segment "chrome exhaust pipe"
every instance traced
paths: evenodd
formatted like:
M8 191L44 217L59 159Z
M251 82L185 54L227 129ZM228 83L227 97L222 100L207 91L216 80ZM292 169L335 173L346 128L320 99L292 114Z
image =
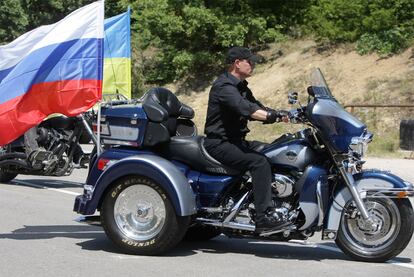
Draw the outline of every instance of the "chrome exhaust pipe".
M222 228L229 228L238 230L242 230L254 232L255 230L255 225L238 223L234 222L222 222L218 220L209 219L203 218L198 218L195 220L206 225L209 225Z

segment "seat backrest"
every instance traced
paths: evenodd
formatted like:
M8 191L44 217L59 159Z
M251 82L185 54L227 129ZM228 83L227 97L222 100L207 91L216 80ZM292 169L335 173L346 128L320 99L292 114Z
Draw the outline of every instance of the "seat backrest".
M152 146L164 142L168 142L171 136L175 136L177 129L177 118L183 118L190 119L194 117L194 110L190 107L180 102L176 96L172 92L167 89L158 87L149 90L142 98L142 106L147 116L149 122L147 128L144 140L144 146Z
M143 108L146 113L149 120L153 122L161 122L165 121L170 117L174 117L176 118L181 117L190 119L194 117L194 110L190 107L180 102L176 96L176 95L167 89L159 87L150 89L143 97L142 100L142 104Z

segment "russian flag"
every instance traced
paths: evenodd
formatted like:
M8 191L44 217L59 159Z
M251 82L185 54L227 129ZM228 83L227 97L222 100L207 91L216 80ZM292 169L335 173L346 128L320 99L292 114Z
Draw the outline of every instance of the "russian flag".
M30 128L40 123L44 118L53 113L59 113L71 116L79 114L89 109L101 98L102 90L103 55L104 11L104 1L97 1L73 12L57 23L39 27L21 36L9 44L0 47L0 145L8 144L23 134Z

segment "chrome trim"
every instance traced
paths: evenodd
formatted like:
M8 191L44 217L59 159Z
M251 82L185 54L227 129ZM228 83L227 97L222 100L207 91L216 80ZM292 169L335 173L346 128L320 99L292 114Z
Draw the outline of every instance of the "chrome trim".
M97 134L96 138L97 156L98 158L100 155L102 151L103 153L103 149L101 145L101 129L100 131L101 125L101 121L102 117L101 110L101 103L102 102L98 101L98 105L97 120ZM105 119L105 117L102 118Z
M83 186L84 190L84 195L88 200L92 199L92 197L94 190L94 186L90 185L86 185L86 184Z
M241 230L250 231L254 232L255 230L255 225L249 224L244 224L232 222L222 222L218 220L209 219L203 218L198 218L195 220L206 225L209 225L217 227L226 228L236 229Z
M118 229L128 238L140 241L150 240L159 234L163 228L166 221L167 213L165 204L163 199L159 192L153 188L144 184L135 184L125 188L117 197L113 209L113 216Z
M138 140L139 134L139 128L135 127L136 126L131 127L112 125L109 126L110 135L106 135L102 134L103 137L108 140L112 140L116 141L120 140L125 141L132 141L136 142Z
M244 203L247 198L251 193L251 191L248 191L240 198L230 211L230 212L225 218L223 221L211 219L201 218L197 218L196 220L203 223L203 224L210 225L223 228L228 228L242 230L250 231L254 232L255 230L255 225L238 223L233 221L236 216L239 212L243 203ZM209 208L215 210L215 212L219 212L219 209L224 210L221 208Z
M87 122L83 114L79 115L81 116L82 122L87 132L91 137L93 142L96 146L98 145L97 140L97 138L93 132L91 128Z
M352 138L349 147L351 150L351 151L356 153L362 157L364 156L367 151L368 147L368 144L372 141L373 135L373 134L368 132L364 132L361 136Z
M223 212L223 208L221 207L201 207L200 209L203 211L210 213L219 213Z
M382 188L384 189L378 188L374 188L376 189L360 190L361 194L365 194L367 199L368 198L402 198L413 197L414 195L414 190L412 189L406 189L406 190L398 188ZM401 195L404 194L406 195Z
M291 233L289 232L296 230L296 226L294 225L291 225L287 226L281 229L277 230L270 231L268 232L264 232L260 233L259 237L260 236L262 236L264 237L279 233L283 232L287 232Z
M346 172L344 166L340 166L339 168L340 172L344 179L345 183L350 191L354 201L364 220L371 220L371 217L368 212L363 202L357 189L352 175L350 176L349 177L350 174Z
M251 192L250 190L243 195L233 207L230 212L228 216L224 219L223 224L228 223L232 220L233 220L236 215L239 211L241 207L241 205L250 194Z
M337 230L333 230L325 229L322 231L322 238L320 239L325 240L335 240L337 236Z
M321 188L322 182L320 181L318 181L316 187L316 191L318 206L319 211L318 218L318 222L317 226L322 226L323 224L324 216L324 212L322 194Z

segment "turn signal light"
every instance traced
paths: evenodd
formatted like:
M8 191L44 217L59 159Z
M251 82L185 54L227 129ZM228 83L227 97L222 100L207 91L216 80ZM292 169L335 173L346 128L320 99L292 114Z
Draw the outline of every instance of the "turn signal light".
M404 191L401 191L397 193L397 198L406 198L408 195L408 193Z
M98 160L97 167L100 170L104 170L108 164L111 160L107 159L104 159L102 158Z

